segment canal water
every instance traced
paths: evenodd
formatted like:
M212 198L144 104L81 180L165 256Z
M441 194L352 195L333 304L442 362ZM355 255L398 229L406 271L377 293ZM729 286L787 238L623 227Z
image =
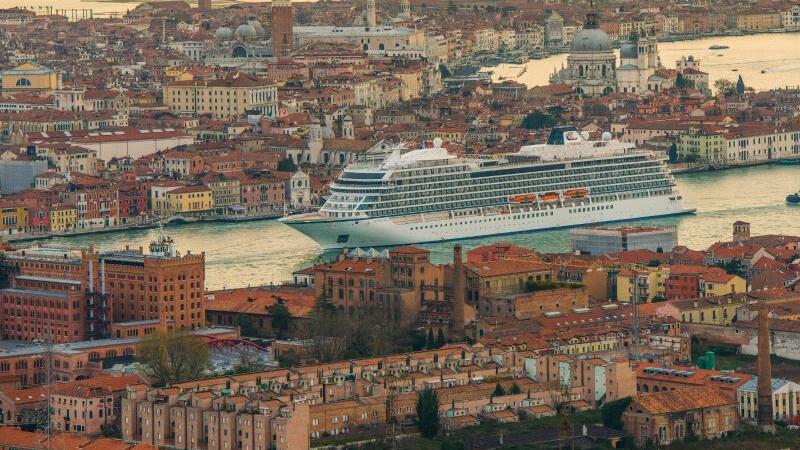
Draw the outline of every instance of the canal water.
M701 61L701 70L709 73L709 83L713 89L714 81L722 78L735 81L741 74L746 85L758 90L800 85L797 74L800 69L800 33L775 33L744 36L712 37L697 40L674 42L663 42L658 44L661 61L665 67L674 68L676 61L682 57L693 56ZM545 59L528 61L525 65L504 64L484 69L493 71L493 79L497 82L500 78L516 80L530 87L548 84L549 76L556 70L566 64L568 54L559 54ZM719 50L709 50L711 45L727 45L729 49Z
M680 243L696 249L703 249L717 241L730 239L733 221L739 220L750 221L753 234L783 233L800 235L800 207L784 205L784 197L800 188L800 167L772 165L681 175L677 176L678 187L687 207L697 208L697 214L641 221L635 223L674 224L678 229ZM330 253L323 255L314 241L275 220L243 223L208 223L168 226L165 231L174 238L179 251L205 252L207 264L207 286L211 289L280 283L289 280L293 271L334 255ZM548 252L570 251L569 230L560 229L460 241L466 249L492 242L502 240ZM102 250L146 246L157 236L157 230L135 230L130 231L55 239L51 241L79 246L93 245ZM438 262L450 260L453 242L423 245L432 252L432 258Z

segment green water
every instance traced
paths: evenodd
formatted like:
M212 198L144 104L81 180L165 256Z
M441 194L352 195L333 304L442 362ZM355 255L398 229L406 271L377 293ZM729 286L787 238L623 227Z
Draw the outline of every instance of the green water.
M783 233L788 234L800 234L800 207L785 206L784 199L787 194L800 188L800 167L782 166L761 166L723 171L681 175L677 176L678 186L687 207L697 208L697 214L636 222L643 223L675 224L678 228L680 243L701 250L718 240L730 239L732 223L737 220L750 221L753 234ZM319 248L314 241L276 221L259 221L244 223L212 223L169 226L166 231L175 239L179 251L205 252L207 264L207 286L211 289L284 282L290 279L292 271L310 265L321 256ZM569 251L568 230L555 230L461 241L466 249L501 239L547 252ZM157 230L137 230L122 232L54 239L53 242L83 246L93 244L101 250L145 246L156 236ZM423 246L431 250L435 262L450 259L452 243L438 243Z

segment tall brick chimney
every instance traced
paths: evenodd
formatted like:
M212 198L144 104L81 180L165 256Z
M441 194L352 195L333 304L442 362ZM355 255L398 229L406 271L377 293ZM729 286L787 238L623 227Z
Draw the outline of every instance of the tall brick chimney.
M462 253L462 249L460 244L455 244L453 252L453 272L452 287L453 291L452 298L452 303L451 330L453 335L463 336L464 332L465 312L464 314L465 294L466 289Z
M757 387L758 405L758 425L759 431L769 433L775 433L776 429L774 424L773 405L771 379L771 373L769 315L769 310L765 305L761 305L758 316L758 383Z

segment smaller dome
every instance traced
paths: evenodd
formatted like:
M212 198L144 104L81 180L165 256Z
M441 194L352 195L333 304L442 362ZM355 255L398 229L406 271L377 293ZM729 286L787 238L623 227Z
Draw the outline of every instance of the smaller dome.
M266 32L260 21L253 19L249 20L248 20L247 24L251 26L255 31L257 36L265 36Z
M255 30L252 25L248 24L243 24L236 28L235 35L236 39L245 40L255 38L257 34Z
M218 41L230 41L233 37L233 32L230 28L226 27L221 27L217 29L214 35L214 39Z
M637 45L633 43L627 43L622 45L620 51L620 57L623 59L636 59L638 56L638 52Z

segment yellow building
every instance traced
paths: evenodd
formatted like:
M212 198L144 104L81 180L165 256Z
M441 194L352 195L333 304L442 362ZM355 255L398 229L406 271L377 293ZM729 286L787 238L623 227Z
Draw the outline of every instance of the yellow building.
M26 206L5 203L0 205L0 218L2 219L2 223L0 226L0 230L13 232L25 229L29 226L29 212Z
M556 349L557 353L575 356L591 353L604 352L615 350L618 346L619 342L617 338L605 336L584 336L580 337L576 336L565 342L561 342Z
M28 62L6 71L0 72L0 84L2 87L2 94L5 96L16 93L23 92L45 95L52 95L56 90L61 89L62 83L61 72L54 70L33 62Z
M223 79L213 80L183 80L171 82L165 86L163 92L164 102L173 112L196 115L201 114L211 114L216 118L225 118L236 117L254 111L274 118L277 113L277 86L269 81L260 79L245 74L237 73Z
M72 230L74 229L77 223L77 212L76 207L64 205L54 205L50 210L49 216L50 222L50 228L52 232L62 232Z
M714 297L746 292L747 288L746 281L742 278L736 275L728 274L721 269L718 271L710 271L702 274L700 278L701 291L705 297Z
M172 214L183 214L194 215L207 212L213 208L213 194L210 188L203 186L186 186L169 191L166 193L169 209Z
M686 132L680 134L677 143L677 153L679 158L683 160L698 160L721 164L725 164L727 159L725 139L721 132L708 131L693 127Z
M617 275L617 300L620 302L632 302L633 298L637 297L637 303L647 303L651 302L658 297L662 299L666 298L664 280L666 276L659 268L649 267L633 267L629 268L623 268Z

